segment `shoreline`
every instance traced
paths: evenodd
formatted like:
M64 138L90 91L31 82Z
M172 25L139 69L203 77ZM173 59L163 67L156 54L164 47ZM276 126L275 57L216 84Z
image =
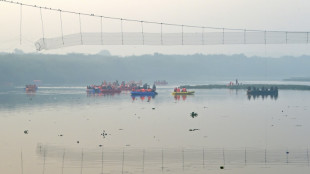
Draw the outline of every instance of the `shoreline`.
M180 86L180 88L193 89L243 89L247 90L248 87L253 87L260 88L264 87L267 88L276 87L281 90L310 90L310 86L306 85L290 85L272 84L251 84L233 85L222 85L213 84L209 85L184 85Z

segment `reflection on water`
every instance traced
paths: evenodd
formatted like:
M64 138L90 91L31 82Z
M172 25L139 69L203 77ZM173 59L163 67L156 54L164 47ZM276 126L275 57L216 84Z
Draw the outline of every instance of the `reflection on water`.
M120 92L116 92L102 93L90 92L86 92L88 97L106 97L104 96L108 97L111 96L120 95Z
M251 94L247 94L248 98L248 100L252 100L251 99L255 100L261 98L262 100L267 99L271 98L269 99L273 100L277 100L278 98L278 94L274 95L259 95Z
M37 144L36 153L42 162L46 161L53 164L44 164L48 167L55 165L61 166L62 170L75 167L76 171L81 170L94 173L110 173L116 170L120 173L157 173L161 171L172 173L184 172L187 173L204 173L213 170L220 169L220 166L224 166L230 170L240 167L259 166L271 167L281 165L306 166L310 163L307 157L308 149L290 149L290 152L285 149L275 149L243 148L232 148L228 149L222 148L209 148L205 147L197 148L137 148L127 147L116 149L118 148L106 148L102 147L83 149L77 149L75 148L69 149L59 146Z
M147 100L145 101L149 102L151 101L151 99L155 99L156 95L150 95L152 96L148 95L131 95L131 97L133 102L139 98L140 98L141 101Z
M143 173L143 169L147 173L157 173L162 171L170 173L206 173L210 170L220 170L219 166L224 164L223 153L225 157L225 169L225 173L248 173L252 171L261 171L261 173L287 173L294 171L309 172L307 152L307 147L310 143L309 135L310 127L309 107L310 101L310 91L281 90L279 99L271 96L253 96L249 99L244 89L236 91L223 89L195 90L195 96L172 96L173 87L157 88L158 93L157 97L139 96L132 98L129 91L112 95L87 94L84 87L42 87L32 94L27 93L21 88L8 89L0 91L0 158L2 162L0 166L0 173L21 173L20 165L23 160L23 173L42 173L44 165L46 173L60 173L63 165L63 173L73 173L80 172L82 167L83 173L109 173L121 173L122 167L124 173ZM285 170L277 168L273 170L276 166L288 165L300 165L304 167ZM266 170L257 166L265 164L265 158L270 169ZM191 118L189 113L199 113L199 117ZM103 129L107 135L103 138ZM145 162L143 167L142 162L143 157Z

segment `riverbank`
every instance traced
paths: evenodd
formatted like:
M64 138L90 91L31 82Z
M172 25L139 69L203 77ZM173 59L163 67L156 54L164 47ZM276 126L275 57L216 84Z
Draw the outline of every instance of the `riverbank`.
M213 84L209 85L185 85L181 86L181 88L194 89L246 89L249 87L253 87L260 88L264 87L269 89L269 88L273 87L277 87L278 89L285 90L310 90L310 86L306 85L292 85L274 84L251 84L233 85L220 85Z

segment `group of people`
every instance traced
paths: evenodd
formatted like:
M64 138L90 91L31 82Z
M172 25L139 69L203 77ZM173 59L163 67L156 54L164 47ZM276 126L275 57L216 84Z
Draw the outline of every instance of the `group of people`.
M185 88L180 89L179 87L175 87L174 90L174 92L187 92L187 89Z
M142 87L138 86L133 88L132 91L143 92L155 92L156 90L156 86L154 83L151 89L150 87L146 82Z

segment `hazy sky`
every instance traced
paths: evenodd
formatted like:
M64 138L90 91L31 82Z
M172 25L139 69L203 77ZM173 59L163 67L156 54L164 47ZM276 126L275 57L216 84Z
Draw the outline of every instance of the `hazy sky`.
M310 24L309 20L310 12L310 0L93 0L89 1L83 0L19 0L19 2L60 9L114 17L182 24L217 27L267 30L310 31ZM109 50L112 54L125 55L152 53L157 52L171 54L192 54L196 53L211 54L234 54L243 53L247 55L276 56L310 54L310 46L306 45L222 45L218 46L79 46L63 48L56 50L43 51L43 53L66 53L71 52L94 53L104 50ZM38 8L22 7L22 45L20 45L20 6L7 3L0 2L0 52L9 52L17 48L24 50L26 52L35 52L34 42L42 37L40 12ZM42 10L44 26L45 37L51 37L60 36L61 34L59 13ZM79 20L77 15L63 14L63 28L64 34L79 33ZM100 23L98 18L82 17L82 30L86 32L96 32L100 31ZM115 31L120 31L120 24L116 21L104 20L104 32ZM140 31L140 24L124 23L124 31ZM159 30L158 26L146 25L145 32L153 32ZM169 28L168 30L178 32L179 28Z

